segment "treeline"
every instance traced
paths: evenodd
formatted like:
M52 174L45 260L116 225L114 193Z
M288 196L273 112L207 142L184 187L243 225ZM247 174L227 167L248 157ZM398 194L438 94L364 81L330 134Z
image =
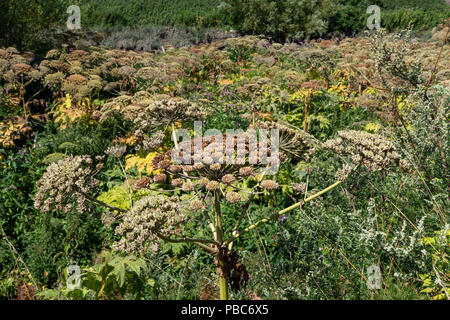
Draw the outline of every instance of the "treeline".
M244 34L264 34L278 40L298 40L317 37L333 37L339 35L354 35L364 30L368 15L366 11L369 5L378 5L381 9L381 25L390 31L410 27L416 30L429 30L446 18L450 17L450 6L443 0L400 0L396 1L386 0L171 0L75 0L38 0L34 1L20 0L3 0L0 4L0 15L4 22L0 24L0 46L14 46L20 49L36 49L49 43L50 32L55 26L63 30L68 16L66 12L68 6L74 4L81 7L81 24L84 29L97 29L113 27L166 26L178 28L195 27L199 29L212 28L232 28Z
M278 40L300 40L311 37L327 37L339 35L348 35L357 34L366 29L366 22L369 15L365 12L370 5L378 5L381 9L381 26L391 31L409 28L420 31L432 29L444 19L450 16L450 8L444 0L430 0L426 1L414 0L402 0L398 1L382 0L243 0L225 0L228 11L233 19L232 23L242 32L253 34L263 34L274 37Z
M121 0L89 0L84 2L80 5L83 15L82 24L87 27L98 26L161 26L184 27L209 27L226 26L231 21L223 11L220 5L221 1L217 0L129 0L125 1Z
M39 51L39 47L47 45L46 41L48 30L63 20L66 16L65 12L70 4L68 0L2 0L0 3L0 47L13 46L22 49L31 49Z

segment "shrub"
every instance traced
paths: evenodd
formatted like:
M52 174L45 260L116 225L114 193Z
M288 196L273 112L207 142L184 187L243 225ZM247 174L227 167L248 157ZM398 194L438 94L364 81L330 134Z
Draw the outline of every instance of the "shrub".
M227 0L229 7L228 9L232 16L234 25L242 32L254 34L265 34L279 40L299 40L310 37L323 35L326 31L328 26L327 20L330 14L333 9L332 2L325 0L320 1L312 0L291 0L287 1L249 0L245 1L233 0Z
M47 41L45 32L49 31L49 27L60 21L61 17L65 17L65 11L69 5L67 0L56 0L34 1L32 2L24 0L3 0L0 5L0 16L6 19L0 25L0 46L9 46L13 45L19 48L44 48Z

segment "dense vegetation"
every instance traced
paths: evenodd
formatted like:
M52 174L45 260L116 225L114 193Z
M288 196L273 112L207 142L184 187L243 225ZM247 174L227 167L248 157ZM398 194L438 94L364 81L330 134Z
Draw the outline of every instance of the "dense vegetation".
M5 22L0 25L0 45L17 47L23 49L43 50L62 43L60 31L64 29L68 15L66 11L69 5L79 5L81 9L81 23L83 30L113 32L128 30L125 34L120 34L105 44L111 46L111 41L127 40L141 33L140 37L151 42L159 42L161 37L167 37L176 45L178 37L186 37L186 28L195 28L197 32L189 31L191 38L201 37L202 41L207 41L209 37L204 37L205 30L214 29L233 29L246 34L263 34L279 41L287 39L296 40L319 36L324 38L360 34L364 31L368 15L365 11L369 5L379 5L382 11L382 26L390 31L411 28L418 31L430 30L444 19L450 17L450 9L444 0L430 0L426 1L414 0L393 1L385 0L340 0L336 1L324 0L291 0L287 1L251 0L240 1L234 0L176 0L172 1L156 0L147 1L137 0L95 0L79 1L57 0L43 0L31 2L18 0L5 0L0 5L0 16L6 17ZM172 35L161 27L170 27L177 31Z
M127 1L127 8L108 0L108 10L97 10L102 1L82 1L92 20L101 25L145 23L192 27L206 11L204 27L231 25L249 33L265 33L269 36L249 35L193 46L156 48L153 52L124 50L93 46L80 49L74 41L46 50L35 37L21 36L24 26L34 26L37 35L58 20L58 6L46 21L29 19L32 9L37 13L52 1L37 1L28 7L9 0L0 4L8 13L5 49L0 49L0 295L0 299L212 299L228 297L234 299L449 299L450 289L449 170L450 56L448 19L439 24L434 20L446 13L441 1L409 1L437 14L416 29L434 27L428 40L413 39L408 32L391 33L381 30L355 38L303 39L338 32L350 33L361 29L363 1L304 1L305 6L320 7L320 23L311 28L301 19L291 26L284 17L279 27L293 26L292 33L261 23L261 11L247 10L247 16L234 21L246 7L263 0L234 2L234 12L221 21L224 11L213 11L213 1L197 1L198 6L184 6L188 1L154 3L172 8L173 16L146 15L139 1ZM179 167L170 156L187 146L177 139L183 128L191 135L196 120L202 120L202 134L209 129L280 130L280 169L273 174L265 174L261 165L245 152L245 164L212 164L219 156L215 153ZM74 266L81 267L81 287L71 287ZM377 2L394 15L403 11L388 1ZM220 146L219 133L214 133L216 141L204 140L203 148ZM302 42L276 42L297 36L300 27ZM275 150L272 142L261 147L270 157ZM34 48L39 54L17 49L9 44ZM373 268L380 270L379 285L374 286ZM327 10L327 6L346 5L348 10ZM250 137L242 143L250 150ZM117 12L127 12L119 22ZM277 14L287 14L281 6Z

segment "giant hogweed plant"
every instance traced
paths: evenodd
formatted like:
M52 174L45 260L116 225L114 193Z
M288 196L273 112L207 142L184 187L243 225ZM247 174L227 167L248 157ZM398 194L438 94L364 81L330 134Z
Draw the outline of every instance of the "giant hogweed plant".
M95 176L102 168L102 156L92 159L89 155L68 157L50 165L38 183L38 189L35 199L35 207L44 212L77 210L81 213L88 212L87 201L105 207L109 213L108 226L114 220L121 220L114 232L120 237L112 246L114 250L128 254L144 254L150 250L157 251L161 241L172 243L192 243L214 256L219 282L220 299L229 299L229 289L238 290L248 282L249 275L234 244L240 239L263 225L279 219L339 186L355 171L363 167L370 171L384 171L403 163L392 142L382 136L359 131L341 131L336 138L321 144L310 134L275 122L254 122L252 128L257 130L278 129L279 144L275 145L272 141L263 143L247 132L217 134L185 140L179 143L174 129L173 132L175 147L154 158L152 166L161 171L152 177L141 178L134 185L135 191L149 190L148 194L134 202L128 211L103 202L94 196L99 183ZM277 190L281 189L275 175L270 179L262 158L269 157L277 166L289 161L304 161L313 156L315 148L326 148L346 161L343 167L336 173L337 181L322 190L313 193L285 208L278 209L275 202ZM245 223L245 217L252 201L258 199L269 199L269 205L274 208L269 215L249 225ZM170 121L152 123L148 120L148 130L158 124L194 118L200 114L184 114L182 110L190 111L183 102L170 113ZM240 206L232 225L227 225L222 208L226 202ZM127 148L116 146L107 150L107 155L120 159ZM165 112L155 113L162 104L157 102L141 112L154 116L158 114L164 117ZM300 183L286 186L295 190L301 188ZM189 234L193 224L197 234ZM212 202L212 210L209 210L208 200ZM173 117L177 111L179 116Z

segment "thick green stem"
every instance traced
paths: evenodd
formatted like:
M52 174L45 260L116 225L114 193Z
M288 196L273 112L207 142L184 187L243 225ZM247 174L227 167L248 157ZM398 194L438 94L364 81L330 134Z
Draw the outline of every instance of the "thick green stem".
M220 300L228 300L228 288L227 281L226 277L219 277L220 293Z
M225 262L223 261L220 248L218 248L217 257L217 267L219 278L220 300L228 300L228 287ZM219 192L217 189L214 193L214 198L215 220L215 233L216 239L215 239L218 243L222 244L223 240L223 224L221 214L220 200L219 196Z

